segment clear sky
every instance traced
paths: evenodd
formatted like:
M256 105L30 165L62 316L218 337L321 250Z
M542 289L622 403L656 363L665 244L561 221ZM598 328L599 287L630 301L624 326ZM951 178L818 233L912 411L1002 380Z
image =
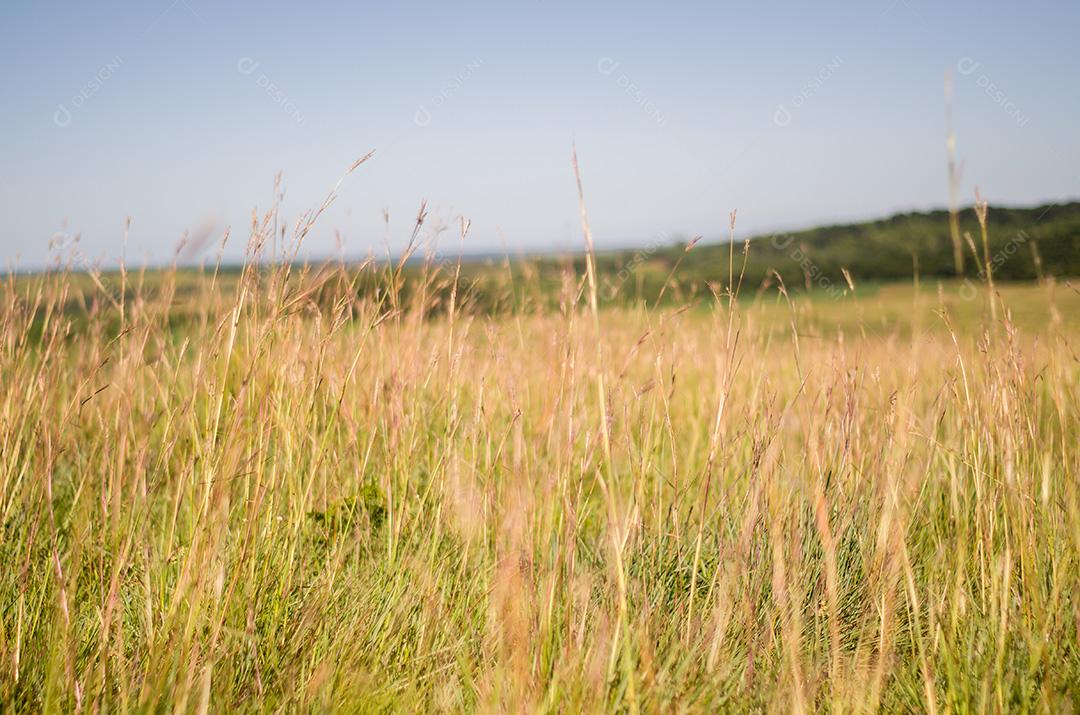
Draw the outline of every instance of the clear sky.
M316 206L351 161L374 148L376 156L343 184L341 197L306 245L310 257L334 254L338 230L350 255L402 247L421 199L427 199L433 220L473 219L470 251L575 249L582 245L569 150L576 141L594 233L600 246L640 245L681 235L723 236L729 210L737 207L741 234L941 206L947 202L943 77L953 69L958 153L965 165L962 198L969 201L976 183L991 203L1024 204L1080 197L1080 3L892 0L849 2L487 2L483 3L345 2L230 3L201 0L50 2L5 0L0 15L0 262L27 267L43 262L56 233L80 234L82 254L111 264L121 254L124 218L132 216L128 261L167 261L182 233L233 230L230 257L242 250L252 209L270 204L275 173L283 172L286 219Z

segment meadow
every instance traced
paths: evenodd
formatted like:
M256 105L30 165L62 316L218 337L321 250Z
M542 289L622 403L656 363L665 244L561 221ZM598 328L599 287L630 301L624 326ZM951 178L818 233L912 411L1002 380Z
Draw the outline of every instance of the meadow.
M605 279L591 255L531 283L529 264L487 268L486 289L507 296L499 311L479 299L475 269L452 261L297 264L268 256L276 225L273 209L256 221L244 270L77 272L62 262L46 273L8 277L0 294L0 702L11 712L353 711L362 712L1070 711L1080 708L1080 322L1080 293L1065 279L993 284L927 279L876 285L848 279L839 293L746 283L739 241L724 247L732 259L706 284L687 285L673 266L664 301L604 300ZM315 211L291 239L298 246L319 216Z

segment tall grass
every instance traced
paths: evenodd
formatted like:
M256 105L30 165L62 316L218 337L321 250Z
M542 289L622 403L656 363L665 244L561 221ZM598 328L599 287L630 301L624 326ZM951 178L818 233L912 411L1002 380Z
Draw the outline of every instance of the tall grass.
M554 305L493 314L477 309L454 261L405 277L403 261L297 267L288 262L321 210L302 219L291 241L282 241L275 206L253 221L249 262L239 277L177 271L84 278L62 269L5 281L0 317L0 700L11 711L387 710L520 712L781 710L1062 711L1080 704L1080 508L1078 332L1057 306L1073 294L1049 284L976 296L977 321L956 321L962 302L948 291L908 293L890 323L879 303L856 292L831 308L781 291L737 301L738 265L695 307L597 308L593 260L585 277L567 270ZM1053 318L1029 327L1013 322L1013 300ZM844 310L848 324L830 324L826 310ZM532 290L506 276L507 295Z

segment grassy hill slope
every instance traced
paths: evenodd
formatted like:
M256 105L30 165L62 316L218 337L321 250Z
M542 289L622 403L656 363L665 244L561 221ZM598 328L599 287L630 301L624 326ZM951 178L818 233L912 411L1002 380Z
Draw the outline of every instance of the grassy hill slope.
M754 288L777 273L789 288L809 287L838 290L846 286L843 268L858 282L910 281L917 269L921 277L956 277L947 211L900 214L876 221L829 226L751 239L746 261L744 286ZM990 208L988 230L990 263L994 277L1001 280L1030 280L1042 275L1080 275L1080 202L1025 208ZM625 287L628 283L645 298L656 294L684 247L674 246L651 251L627 251L601 256L601 272ZM683 286L727 280L730 246L724 242L697 246L685 256L676 279ZM976 261L969 243L964 240L965 276L977 277L985 263L978 222L972 208L960 214L961 234L968 234L979 253ZM734 269L736 276L743 264L742 245L736 242Z

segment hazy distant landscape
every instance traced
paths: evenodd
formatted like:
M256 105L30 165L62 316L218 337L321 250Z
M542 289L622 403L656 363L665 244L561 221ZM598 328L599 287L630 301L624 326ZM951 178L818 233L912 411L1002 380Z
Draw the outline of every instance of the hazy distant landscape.
M791 292L816 292L835 299L851 291L847 277L862 284L926 281L965 281L965 293L972 290L971 280L980 280L981 240L974 209L958 211L958 224L963 237L969 278L957 277L947 210L896 215L882 220L751 237L744 262L744 241L696 243L688 253L685 242L655 242L640 248L597 253L600 302L654 302L657 297L673 300L690 295L708 295L708 285L728 278L730 269L741 276L749 294L782 282ZM1080 202L1023 208L994 208L987 246L992 275L1003 281L1031 281L1046 277L1080 276ZM490 283L500 280L490 265L508 262L510 270L528 286L528 273L535 271L535 280L547 287L558 285L560 273L568 266L583 273L586 259L581 255L519 260L513 255L481 261L467 259L462 275L476 281L477 300L491 292ZM444 250L440 255L441 261L454 261L455 257ZM967 241L980 241L974 255Z

